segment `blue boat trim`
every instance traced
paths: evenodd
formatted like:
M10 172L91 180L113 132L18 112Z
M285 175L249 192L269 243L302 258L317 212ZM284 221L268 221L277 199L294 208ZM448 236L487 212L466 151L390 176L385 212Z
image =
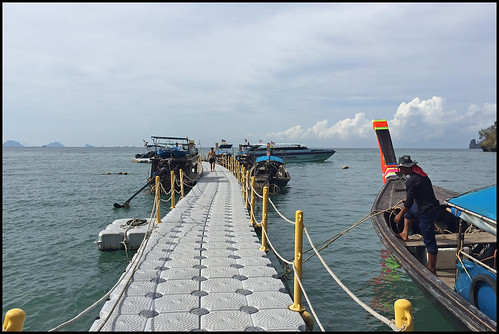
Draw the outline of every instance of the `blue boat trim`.
M446 201L446 203L451 209L452 214L469 222L481 229L482 229L494 235L497 235L497 192L496 185L492 185L487 187L479 188L451 198Z
M261 156L256 159L256 162L267 161L276 161L282 163L284 163L283 159L280 158L275 156Z

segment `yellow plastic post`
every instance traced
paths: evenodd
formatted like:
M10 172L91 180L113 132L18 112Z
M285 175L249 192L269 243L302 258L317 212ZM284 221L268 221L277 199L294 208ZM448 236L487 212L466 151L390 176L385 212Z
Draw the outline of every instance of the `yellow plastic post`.
M302 259L303 237L303 213L301 210L297 210L295 214L295 254L294 265L296 268L294 283L294 303L288 307L290 310L298 312L303 312L305 309L301 302L302 298L300 285L296 277L297 275L301 282L302 276Z
M179 171L180 179L181 195L180 199L184 198L184 192L183 175L183 171L181 168Z
M255 224L257 223L255 219L254 213L255 207L255 201L254 186L255 178L253 175L251 178L251 196L250 219L250 223L254 225Z
M404 299L400 299L395 301L394 305L395 313L395 324L400 330L405 324L405 331L413 331L413 323L412 308L412 304L408 300Z
M245 203L247 210L249 207L249 196L248 192L249 186L249 170L247 170L245 176L244 187L245 199Z
M239 177L239 182L242 184L244 177L244 172L245 166L240 166Z
M6 332L16 331L18 332L22 331L24 323L26 317L26 313L21 309L17 308L16 308L9 310L5 315L5 316L3 324L3 331Z
M262 210L262 223L261 221L262 229L262 241L260 249L266 252L270 250L267 246L267 224L268 202L268 196L269 188L270 187L266 186L263 189ZM253 180L254 182L254 178L253 176Z
M157 176L155 178L155 193L156 213L156 224L161 223L160 204L160 193L161 195L160 188L160 178L161 177Z
M244 187L245 187L244 183L246 174L245 170L245 166L242 166L241 171L240 180L241 186L241 190L243 193L243 197L244 195L244 189L245 191Z
M175 208L175 176L174 171L171 171L171 209Z

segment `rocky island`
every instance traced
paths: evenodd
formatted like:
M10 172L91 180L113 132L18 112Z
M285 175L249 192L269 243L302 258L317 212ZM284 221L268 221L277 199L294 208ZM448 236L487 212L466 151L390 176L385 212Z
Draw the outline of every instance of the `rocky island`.
M3 147L25 147L22 144L16 141L12 140L7 140L7 141L3 143Z

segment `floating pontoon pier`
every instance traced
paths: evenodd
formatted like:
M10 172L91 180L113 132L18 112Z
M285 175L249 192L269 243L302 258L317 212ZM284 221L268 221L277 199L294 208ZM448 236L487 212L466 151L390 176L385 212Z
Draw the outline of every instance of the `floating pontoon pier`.
M306 331L306 326L301 314L288 308L293 302L266 253L262 250L241 194L239 183L229 170L217 164L215 172L205 172L188 194L153 228L146 244L137 251L118 285L102 308L90 331L285 331ZM129 220L125 219L115 225L122 225ZM209 170L207 163L203 162L205 170Z

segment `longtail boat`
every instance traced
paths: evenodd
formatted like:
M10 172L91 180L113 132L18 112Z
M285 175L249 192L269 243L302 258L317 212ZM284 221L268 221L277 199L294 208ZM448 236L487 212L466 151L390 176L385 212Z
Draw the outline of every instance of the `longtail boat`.
M440 203L440 210L435 226L436 238L438 250L436 270L436 276L427 267L427 251L420 234L412 233L406 242L397 236L403 229L403 221L395 223L394 218L400 210L406 195L405 178L398 170L395 154L386 120L373 120L373 128L376 133L380 150L381 170L384 183L372 206L372 224L380 240L415 283L428 292L468 328L473 331L497 331L496 262L496 227L497 223L496 212L497 191L494 185L462 194L433 185L434 193Z
M174 137L152 136L154 144L157 148L156 155L151 158L151 168L150 175L147 182L155 178L155 176L160 176L161 188L161 193L167 193L171 191L171 172L174 171L175 183L175 189L180 189L180 170L182 170L184 185L188 191L195 185L202 174L202 166L198 149L195 145L194 141L186 137Z

